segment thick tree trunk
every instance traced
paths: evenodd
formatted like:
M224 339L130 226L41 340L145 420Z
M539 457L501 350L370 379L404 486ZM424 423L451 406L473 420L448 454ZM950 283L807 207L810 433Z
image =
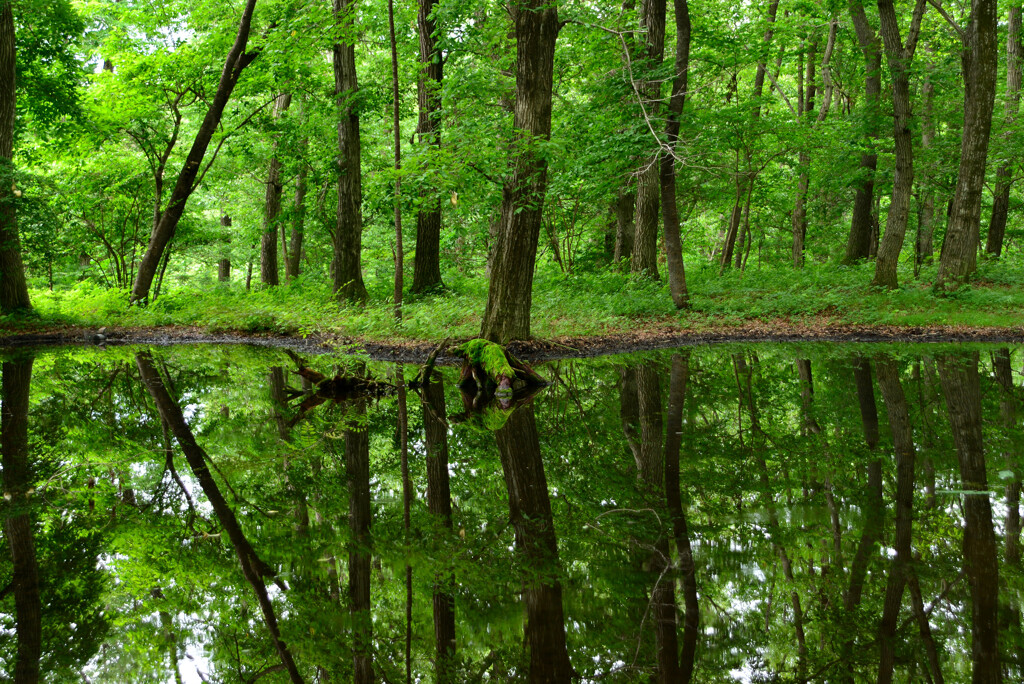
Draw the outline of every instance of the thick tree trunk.
M261 241L260 279L263 285L279 285L279 277L277 241L278 233L278 218L281 207L282 186L280 177L282 165L278 156L279 143L275 140L268 169L265 191L263 230ZM276 98L273 113L273 120L277 121L290 106L292 97L290 93L283 93Z
M12 675L14 684L34 684L40 680L40 662L42 643L41 603L38 565L29 508L30 492L33 486L28 450L28 415L33 358L17 361L10 361L2 363L2 390L0 410L0 448L2 452L4 493L10 496L9 512L3 523L4 534L11 557L11 585L14 596L17 646Z
M973 0L970 22L965 31L962 58L962 69L965 93L960 165L952 209L941 253L937 284L940 288L955 287L964 282L976 271L978 247L980 243L980 213L995 96L998 54L997 29L997 0Z
M5 0L0 7L0 315L31 309L22 259L17 223L13 151L16 104L16 74L15 31L11 0Z
M439 373L423 387L423 417L426 447L427 493L427 504L429 512L449 531L452 527L452 511L449 472L446 414L443 383ZM436 651L435 670L438 684L450 684L456 680L455 659L456 641L454 599L452 592L452 576L448 573L441 573L435 576L433 588L433 620Z
M863 126L866 151L860 155L860 177L857 184L850 230L843 262L848 264L871 256L872 230L872 209L874 205L874 180L877 164L877 156L874 151L875 141L878 135L878 108L881 89L881 48L878 37L868 20L861 0L850 0L849 5L850 14L864 59L865 69L865 120Z
M999 651L998 597L999 581L997 545L993 525L982 436L981 396L978 369L979 355L977 351L938 357L939 378L948 412L954 441L959 458L962 490L978 492L962 497L965 526L963 534L964 569L970 586L973 684L997 684L1002 681Z
M361 271L362 203L360 123L358 110L355 104L358 90L354 43L340 43L333 46L333 68L335 80L335 92L338 109L337 207L335 229L332 234L333 252L332 268L334 293L341 299L356 302L366 301L366 291ZM352 0L332 0L336 24L346 27L345 35L350 35L357 4Z
M247 0L234 44L228 54L216 92L198 131L164 210L152 231L146 251L140 263L131 295L131 302L143 301L147 299L166 247L172 238L192 192L210 141L218 128L225 108L243 70L258 57L259 51L245 52L250 32L252 16L257 0Z
M643 160L637 174L636 219L636 232L631 267L631 271L658 280L657 247L659 204L662 189L660 155L656 152L651 156ZM659 68L663 61L666 24L666 0L640 0L640 27L643 43L637 59L639 68L646 74ZM646 77L635 87L643 100L640 104L650 125L657 121L660 99L661 80Z
M420 143L435 149L439 148L441 127L440 116L440 96L443 80L443 58L436 39L437 27L436 21L431 15L440 0L419 0L418 25L421 67L418 89L419 118L418 131ZM440 269L440 235L442 224L441 203L435 192L429 192L417 216L416 249L412 290L417 293L432 290L443 286Z
M1018 4L1009 8L1007 46L1007 77L1005 111L1005 124L1011 127L1018 113L1022 80L1022 66L1024 66L1024 47L1021 34L1022 22L1022 6ZM986 244L986 253L999 258L1001 254L1008 214L1012 172L1015 166L1008 159L1000 164L997 170L992 213Z
M895 645L897 624L903 594L906 586L911 558L911 541L913 510L915 450L906 399L899 378L899 371L895 362L890 359L879 359L876 364L879 385L887 411L895 449L897 477L896 486L896 511L894 547L896 554L888 575L882 617L878 630L878 639L880 647L878 684L886 684L892 681L895 661Z
M365 424L366 400L357 400L346 420L351 421L345 430L344 436L349 494L349 521L351 540L349 546L349 606L353 635L354 670L352 680L358 684L370 684L375 681L372 652L373 648L370 593L372 544L371 537L371 505L369 449L369 435Z
M246 537L235 515L223 495L207 464L209 459L205 451L198 445L192 432L185 420L181 409L170 396L149 352L141 352L135 357L140 376L154 401L161 418L171 430L221 526L228 537L238 557L243 575L256 594L269 634L284 667L295 684L303 682L289 649L281 637L275 610L264 583L264 577L276 578L276 573L269 565L260 559Z
M527 681L533 684L568 684L572 679L573 671L568 657L564 622L557 542L535 420L533 404L529 404L514 411L503 427L495 432L507 489L510 519L514 528L517 553L521 555L528 575L524 578L523 597L527 618L524 639L529 656Z
M687 0L674 0L676 32L675 76L669 103L666 127L666 140L669 150L662 153L660 178L661 184L661 197L664 231L664 245L669 278L670 293L676 307L682 309L688 307L688 296L682 252L679 215L676 198L676 183L674 151L679 137L680 117L685 104L688 88L688 75L690 54L691 24Z
M547 140L550 136L555 43L560 28L555 4L544 0L527 0L513 10L517 46L514 126L523 136L521 152L516 157L510 180L503 189L500 227L494 250L494 258L481 336L503 344L515 339L529 339L533 276L547 182L547 160L537 153L533 140Z
M871 285L893 289L897 287L897 265L905 239L913 182L912 112L910 90L910 64L913 59L925 6L925 0L917 0L905 45L902 40L895 10L892 0L879 0L880 29L893 84L895 167L892 196L887 217L886 228L878 248L875 273Z

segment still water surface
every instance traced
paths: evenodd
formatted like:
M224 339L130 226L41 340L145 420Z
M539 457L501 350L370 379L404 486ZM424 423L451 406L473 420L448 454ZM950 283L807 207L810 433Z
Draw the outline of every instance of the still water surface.
M1018 682L1024 677L1019 497L1024 447L1024 349L995 346L726 345L535 365L550 384L538 393L502 403L459 392L459 368L438 366L426 388L396 389L397 378L413 379L420 369L360 361L349 356L307 356L304 370L283 351L235 347L54 349L6 354L2 365L4 526L0 563L0 669L11 679L104 682L497 682Z

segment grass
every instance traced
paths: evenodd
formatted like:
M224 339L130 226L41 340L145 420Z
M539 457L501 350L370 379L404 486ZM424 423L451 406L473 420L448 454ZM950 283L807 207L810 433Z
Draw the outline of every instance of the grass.
M671 304L666 285L615 272L564 275L541 266L535 279L532 331L535 337L586 336L620 333L642 328L667 327L702 330L756 321L785 319L796 324L826 321L843 324L920 326L1007 327L1024 326L1024 273L1007 264L982 264L975 282L947 295L933 291L934 267L925 270L916 281L909 271L899 273L903 286L892 291L869 287L873 264L844 267L827 264L810 264L801 271L785 268L719 274L715 268L691 268L687 275L692 309L678 313ZM477 336L487 294L486 280L448 273L445 292L423 296L406 296L402 323L396 323L385 283L371 283L369 302L363 307L337 304L325 283L302 279L283 287L251 292L210 282L167 292L146 308L127 306L128 292L105 289L85 281L62 291L32 290L35 318L0 318L0 328L12 332L69 326L100 327L194 326L211 333L234 331L294 335L328 335L376 340L438 340L445 337L462 338Z

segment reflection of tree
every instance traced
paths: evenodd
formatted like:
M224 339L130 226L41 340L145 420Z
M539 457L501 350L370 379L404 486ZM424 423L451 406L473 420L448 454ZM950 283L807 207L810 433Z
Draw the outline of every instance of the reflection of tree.
M894 360L883 358L875 361L879 385L886 407L894 443L897 475L896 492L895 540L894 545L896 555L889 571L884 602L883 614L878 631L880 654L878 680L879 684L892 681L895 658L895 637L902 599L910 571L914 484L914 459L915 451L906 399L899 378L899 372Z
M181 409L172 399L148 352L136 354L136 362L142 380L149 391L163 420L167 423L179 444L191 469L220 523L227 534L236 552L245 578L256 594L269 633L282 662L293 682L303 682L287 646L281 638L275 611L263 580L264 576L276 579L276 574L272 568L259 558L242 530L234 513L223 496L206 463L208 456L196 442L191 430L185 422Z
M964 526L963 550L965 571L969 582L972 608L971 620L973 679L974 684L1001 682L998 636L998 573L997 552L987 480L985 457L982 440L981 399L978 371L979 355L976 351L954 355L948 354L938 356L939 378L949 415L951 427L960 465L961 485L967 493L963 496Z
M515 530L516 548L523 558L528 575L524 578L523 597L527 616L525 640L530 659L528 681L538 683L570 682L573 672L567 653L557 542L534 414L533 404L528 404L514 411L503 427L494 433L499 450L508 496L510 518Z
M372 626L370 597L371 545L370 529L371 525L369 441L366 423L366 400L360 399L353 402L349 410L349 419L344 436L349 492L349 521L351 537L349 552L349 604L353 627L354 670L353 681L357 684L367 684L374 681L372 650Z
M674 354L672 360L667 417L667 433L665 445L665 473L666 503L673 522L673 535L675 540L684 601L684 624L678 670L675 681L691 682L699 632L700 610L697 593L696 573L686 514L682 506L680 488L680 451L684 427L682 418L689 375L689 355Z
M444 418L446 414L443 380L439 373L429 378L422 389L423 403L423 417L426 443L427 505L430 512L445 529L452 530L452 510L449 471L448 428ZM456 645L455 638L456 622L450 576L440 575L434 579L432 594L434 634L436 653L436 679L439 684L447 684L453 681L453 669Z
M39 681L42 644L42 622L38 564L28 503L32 495L32 474L28 456L28 410L33 358L2 363L2 419L0 423L0 441L2 445L4 498L10 498L9 509L4 521L4 533L13 563L12 589L14 594L17 626L17 652L14 668L14 681L19 684Z

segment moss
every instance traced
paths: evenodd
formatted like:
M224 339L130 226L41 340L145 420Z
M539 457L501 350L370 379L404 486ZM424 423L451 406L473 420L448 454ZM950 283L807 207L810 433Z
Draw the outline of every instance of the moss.
M502 346L481 338L477 338L466 342L457 348L465 355L467 362L473 365L480 365L495 383L499 383L501 377L511 378L515 377L515 371L509 363L506 353Z

